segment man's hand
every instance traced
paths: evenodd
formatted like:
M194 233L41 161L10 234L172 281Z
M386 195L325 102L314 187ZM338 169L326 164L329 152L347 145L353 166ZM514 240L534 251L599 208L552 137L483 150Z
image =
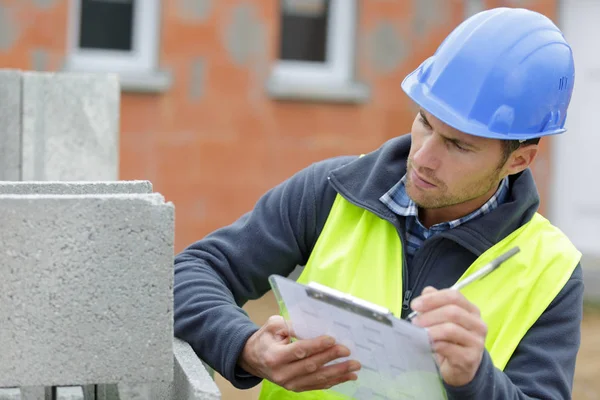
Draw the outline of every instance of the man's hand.
M487 327L480 317L479 309L471 303L457 290L447 289L439 291L431 287L427 287L423 291L421 296L413 300L410 307L420 314L412 321L416 325L427 329L444 381L451 386L462 386L468 384L474 377L480 365L485 348L485 340L487 333Z
M291 334L288 330L283 318L279 316L272 316L263 326L248 339L241 354L238 364L249 373L277 384L289 390L297 392L321 389L326 389L349 380L356 380L357 376L354 372L361 368L357 361L349 360L329 366L324 365L336 359L349 356L351 352L344 346L335 344L334 338L322 337L291 342Z

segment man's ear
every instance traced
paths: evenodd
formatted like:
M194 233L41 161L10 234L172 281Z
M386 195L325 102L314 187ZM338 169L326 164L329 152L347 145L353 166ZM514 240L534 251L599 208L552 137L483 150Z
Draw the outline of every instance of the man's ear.
M538 152L539 146L536 144L529 145L523 146L515 150L509 157L505 165L505 170L507 175L511 175L516 174L524 170L532 164Z

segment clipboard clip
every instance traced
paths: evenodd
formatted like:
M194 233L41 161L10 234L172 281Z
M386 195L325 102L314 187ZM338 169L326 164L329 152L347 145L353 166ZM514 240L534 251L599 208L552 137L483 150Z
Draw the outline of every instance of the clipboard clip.
M394 326L391 318L392 314L388 309L342 292L328 287L315 282L310 282L306 287L306 291L308 296L336 307L362 316L371 319L389 326Z

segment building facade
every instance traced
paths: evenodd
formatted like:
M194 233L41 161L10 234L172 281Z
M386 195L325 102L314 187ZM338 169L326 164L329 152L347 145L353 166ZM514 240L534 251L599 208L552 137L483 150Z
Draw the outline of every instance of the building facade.
M147 179L177 207L176 251L250 210L261 194L303 167L326 157L369 152L391 138L409 131L416 110L399 87L403 77L434 51L444 37L468 14L483 8L503 5L528 7L555 18L555 0L413 0L399 1L377 0L156 0L109 2L82 0L1 0L0 5L0 67L48 71L108 71L120 73L122 88L120 131L120 179ZM543 141L543 151L534 168L543 198L547 196L550 173L549 141Z

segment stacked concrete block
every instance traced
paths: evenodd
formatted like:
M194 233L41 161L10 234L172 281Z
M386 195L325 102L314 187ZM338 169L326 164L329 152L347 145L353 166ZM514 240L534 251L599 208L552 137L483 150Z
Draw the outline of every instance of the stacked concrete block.
M82 387L78 387L74 386L75 387L57 387L55 397L56 400L84 400L84 392Z
M0 388L0 400L53 400L53 391L52 387L23 387L19 388Z
M18 388L7 388L3 389L0 389L0 400L21 400L21 390Z
M0 388L0 400L94 400L94 397L86 394L84 388L76 386L65 386L67 387L46 388L42 387L30 388Z
M0 342L0 399L39 400L75 399L94 400L188 400L220 398L218 389L190 347L173 339L172 307L174 208L158 194L152 192L152 183L145 181L118 181L119 86L116 76L104 74L62 74L0 70L0 96L3 100L0 110L0 215L2 248L0 252Z
M21 72L14 70L0 70L0 97L1 101L0 112L0 180L19 180L21 176L21 119L22 85Z
M174 211L171 204L166 204L160 194L76 195L0 195L0 225L11 228L0 230L0 237L3 247L0 257L0 321L0 342L3 346L3 361L0 365L0 387L88 384L107 382L170 382L173 376L172 341L173 334L172 305Z
M0 97L2 101L0 112L0 180L18 181L22 180L95 181L110 181L118 179L120 90L117 76L113 74L75 74L0 70Z
M192 348L186 343L177 339L174 344L175 363L174 378L170 395L168 398L173 399L204 400L216 400L221 398L220 393L212 378L204 367L203 363L199 360Z
M153 187L151 182L142 180L138 181L91 182L81 181L19 181L15 182L11 181L0 181L0 194L71 194L75 195L80 194L115 194L119 193L124 194L137 194L152 193Z
M113 385L99 385L97 391L96 400L132 400L136 399L169 400L217 400L221 398L220 392L213 379L205 368L202 362L188 344L174 337L173 347L174 369L173 379L170 383L133 384L121 383Z
M98 385L96 400L133 400L137 399L168 400L217 400L221 398L220 392L213 379L207 371L202 362L188 344L174 337L173 349L174 367L173 379L170 383L132 384L122 383L111 385Z
M0 255L0 274L5 278L0 284L0 319L9 322L0 327L0 341L3 347L3 359L8 361L0 365L0 388L0 399L41 400L71 399L98 400L204 400L221 398L216 385L188 344L173 338L172 309L174 209L160 194L152 193L152 184L147 181L118 181L114 182L0 182L0 223L11 228L0 233L4 245Z
M119 83L116 75L76 74L23 72L22 101L22 180L115 180L118 176Z

